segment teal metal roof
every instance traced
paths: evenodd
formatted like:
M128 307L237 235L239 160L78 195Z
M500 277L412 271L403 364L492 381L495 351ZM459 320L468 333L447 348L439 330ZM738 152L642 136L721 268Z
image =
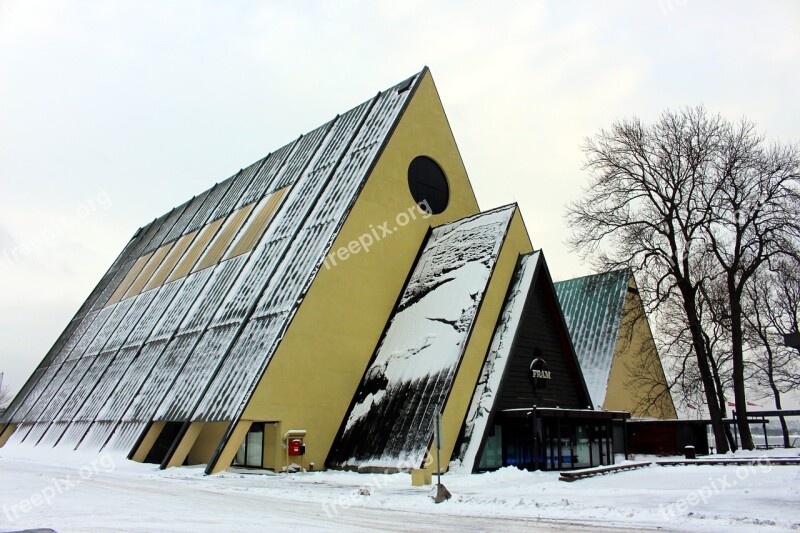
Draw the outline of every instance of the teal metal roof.
M602 274L592 275L558 282L554 284L561 308L594 406L599 407L603 406L612 361L618 337L628 284L632 274L631 269L623 269Z

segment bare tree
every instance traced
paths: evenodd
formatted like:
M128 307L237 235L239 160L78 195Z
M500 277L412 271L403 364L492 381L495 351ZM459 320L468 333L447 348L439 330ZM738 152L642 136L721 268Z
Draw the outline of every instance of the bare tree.
M798 318L800 314L800 266L796 261L785 260L778 263L773 270L756 274L747 288L744 301L745 317L745 337L751 349L751 356L748 362L753 372L752 377L759 386L769 391L777 410L782 409L782 395L794 390L800 389L800 363L796 349L785 347L783 340L784 335L798 331ZM791 446L788 427L784 417L779 416L785 448Z
M584 148L592 181L582 198L568 207L567 219L574 231L569 243L585 257L591 256L600 271L629 265L635 269L648 305L655 313L671 301L682 310L688 335L674 337L689 340L719 451L727 451L723 422L725 385L712 348L722 338L728 339L737 423L744 448L753 449L747 414L744 365L742 297L749 280L769 261L783 255L797 256L795 244L800 242L800 152L796 146L767 145L749 120L734 125L718 116L709 117L701 106L663 114L654 125L646 127L637 119L618 122L587 141ZM704 301L710 316L703 317ZM722 292L710 292L722 286Z
M701 107L674 113L666 111L655 125L648 127L635 118L618 122L585 142L583 149L587 159L586 168L591 173L591 181L582 198L568 205L567 220L573 230L569 244L585 258L590 258L598 270L606 271L630 265L637 273L642 299L651 311L657 311L665 302L676 301L683 313L710 417L718 451L725 454L728 448L698 307L704 273L696 271L693 253L706 254L705 248L696 251L699 238L710 221L711 215L705 207L705 196L701 193L709 188L708 180L723 139L725 124L719 116L709 117Z
M697 264L695 268L700 272L706 272L705 282L700 288L697 313L702 326L702 335L722 419L727 417L728 400L726 392L732 385L729 321L725 319L726 299L724 289L718 278L714 278L708 271L709 262L705 260L705 264ZM698 367L693 364L695 358L691 336L685 324L681 303L673 299L662 304L659 315L661 350L671 367L672 383L673 390L679 393L684 406L701 403L700 398L703 392L703 386ZM728 446L735 451L737 445L729 425L725 423L724 428ZM703 260L703 256L692 256L697 260Z
M771 260L786 256L798 257L795 244L800 242L800 152L797 147L776 145L765 147L765 142L752 122L743 120L736 125L726 124L719 151L711 171L712 179L707 181L703 193L706 199L705 209L711 216L710 223L703 227L704 238L724 280L727 296L727 316L730 326L733 387L736 407L736 421L744 449L754 449L747 413L744 349L743 301L746 288L751 278Z
M699 299L700 309L700 317L704 324L704 337L710 366L722 417L727 418L728 401L727 392L732 388L733 382L730 325L727 312L727 292L720 276L708 276L701 288L702 298ZM737 442L733 435L730 426L726 423L724 427L729 446L734 452L737 448ZM708 268L708 272L713 272L713 268ZM706 256L706 263L710 262Z

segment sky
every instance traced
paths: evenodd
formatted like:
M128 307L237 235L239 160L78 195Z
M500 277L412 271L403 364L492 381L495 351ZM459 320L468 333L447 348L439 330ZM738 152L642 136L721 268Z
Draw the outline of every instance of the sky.
M323 0L318 2L124 1L79 1L0 0L0 371L12 391L22 385L137 228L327 120L427 66L431 71L482 210L518 201L535 247L543 249L556 280L587 274L590 268L566 248L565 205L578 197L588 181L580 143L616 120L636 116L651 122L664 110L700 104L733 120L745 116L757 122L768 138L784 142L800 141L800 31L800 3L679 0L516 2Z

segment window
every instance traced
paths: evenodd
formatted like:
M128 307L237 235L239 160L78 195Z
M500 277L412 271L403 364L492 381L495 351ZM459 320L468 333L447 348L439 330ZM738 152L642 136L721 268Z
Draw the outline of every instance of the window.
M411 161L408 170L408 185L412 196L417 204L434 214L442 213L447 207L449 200L449 186L444 172L436 162L425 156L418 156Z
M261 468L263 464L264 430L264 423L253 423L239 449L233 462L234 465Z

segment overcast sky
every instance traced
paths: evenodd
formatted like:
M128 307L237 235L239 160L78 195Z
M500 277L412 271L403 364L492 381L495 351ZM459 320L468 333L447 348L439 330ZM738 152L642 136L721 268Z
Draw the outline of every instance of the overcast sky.
M518 201L535 246L543 248L556 280L588 273L588 268L565 249L564 205L579 194L588 177L582 169L581 141L616 119L636 115L649 122L665 109L700 103L732 119L747 115L771 138L796 142L800 120L800 2L715 2L695 0L643 0L624 2L469 2L326 0L318 2L82 1L0 0L0 369L12 390L21 386L136 229L278 147L429 65L482 209Z

